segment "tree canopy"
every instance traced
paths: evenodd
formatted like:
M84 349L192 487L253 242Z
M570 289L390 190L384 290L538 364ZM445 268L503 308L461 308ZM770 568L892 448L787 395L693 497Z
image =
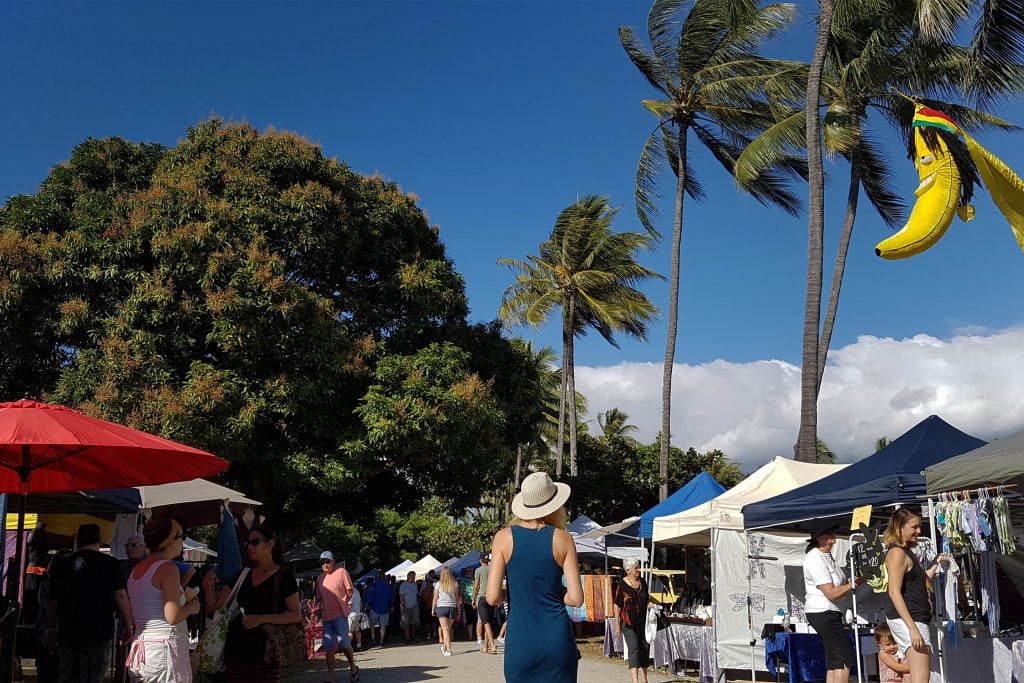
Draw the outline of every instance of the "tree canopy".
M68 161L54 167L36 195L12 197L0 210L0 307L7 322L0 334L7 353L0 362L0 391L6 397L38 396L207 449L232 461L226 478L266 504L277 524L289 529L314 528L321 517L340 512L347 521L372 516L375 500L411 509L429 496L442 494L455 505L473 502L510 474L513 445L527 439L514 416L540 411L530 352L502 336L500 325L469 323L463 281L446 254L437 226L431 226L414 198L388 179L360 175L299 136L211 119L190 128L173 149L112 138L78 144Z

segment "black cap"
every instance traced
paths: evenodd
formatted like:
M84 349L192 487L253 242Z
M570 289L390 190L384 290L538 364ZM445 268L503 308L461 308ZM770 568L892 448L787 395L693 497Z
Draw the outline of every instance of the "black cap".
M815 520L807 524L811 540L819 536L840 531L844 526L833 519L825 519Z

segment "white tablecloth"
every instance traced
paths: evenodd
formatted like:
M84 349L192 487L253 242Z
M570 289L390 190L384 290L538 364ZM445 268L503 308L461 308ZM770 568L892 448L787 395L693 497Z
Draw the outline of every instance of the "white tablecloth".
M1024 641L1018 640L1013 642L1012 649L1012 674L1014 683L1024 683Z

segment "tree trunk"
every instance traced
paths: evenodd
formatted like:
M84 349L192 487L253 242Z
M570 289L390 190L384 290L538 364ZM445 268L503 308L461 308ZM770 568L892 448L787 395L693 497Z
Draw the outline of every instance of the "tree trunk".
M809 71L806 92L806 117L805 130L808 155L809 213L806 281L802 352L800 425L795 449L795 460L806 462L816 462L818 358L822 280L824 217L824 178L821 149L819 104L822 74L830 38L830 28L833 9L832 0L819 0L818 28L813 58Z
M835 321L845 268L846 259L855 221L860 190L859 160L854 150L851 160L850 181L846 214L836 256L832 278L827 310L818 347L818 372L816 396L820 394L821 385L826 363L828 351Z
M659 468L659 501L665 500L668 495L668 470L671 436L671 411L672 385L678 321L678 313L681 241L683 218L683 205L686 176L686 140L689 126L685 124L680 126L678 138L678 158L677 183L671 257L670 287L668 313L667 336L663 366L661 434Z
M560 389L559 422L557 440L556 465L556 479L560 479L562 474L565 435L567 382L568 372L566 361L567 348L572 337L571 328L568 327L569 323L567 316L563 310L562 359Z
M566 349L566 354L562 361L568 369L567 377L568 381L567 399L569 403L570 464L570 474L574 479L577 475L577 450L578 424L574 369L574 337L570 333ZM576 301L575 294L571 294L568 302L569 312L570 332L575 328L575 315Z
M516 455L516 461L514 479L514 491L518 492L521 483L522 463L522 446L521 444L517 446Z

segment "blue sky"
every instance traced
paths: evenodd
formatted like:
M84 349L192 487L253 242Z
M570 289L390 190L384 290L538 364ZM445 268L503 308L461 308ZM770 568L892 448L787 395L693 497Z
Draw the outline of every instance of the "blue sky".
M625 56L616 36L619 25L645 26L646 2L451 2L4 3L0 8L0 88L6 104L0 110L0 197L34 191L49 169L86 137L118 136L173 145L189 125L213 115L299 132L360 172L384 174L418 196L466 281L474 319L492 320L512 275L495 264L497 257L524 257L546 237L557 213L581 194L604 194L620 207L617 229L640 230L632 204L636 157L655 122L639 103L653 93ZM684 225L678 363L694 366L769 361L799 364L806 250L806 218L793 219L743 196L707 153L696 151L695 165L709 196L704 203L686 202ZM922 334L944 341L963 331L986 334L1020 324L1024 258L991 201L981 191L974 223L955 223L937 247L908 261L888 262L873 256L873 245L891 232L864 207L855 230L833 349L855 345L860 335L903 340ZM665 329L653 325L648 344L624 340L619 351L593 336L578 342L577 364L598 367L661 361ZM845 195L846 166L830 168L826 273L830 271ZM810 56L812 19L805 4L797 25L772 52L793 57ZM1021 138L987 137L983 141L1012 167L1024 172ZM892 138L899 187L911 198L918 177ZM643 259L652 268L668 274L667 243ZM559 345L556 320L542 332L521 331L543 344ZM1024 125L1024 109L1013 103L997 113ZM647 288L657 306L667 305L667 284ZM666 202L661 227L671 231L671 204Z

